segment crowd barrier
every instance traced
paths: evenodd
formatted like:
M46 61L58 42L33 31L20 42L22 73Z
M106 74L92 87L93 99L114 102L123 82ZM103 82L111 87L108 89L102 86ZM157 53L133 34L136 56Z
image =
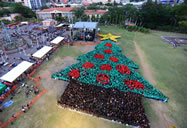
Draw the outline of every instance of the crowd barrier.
M37 77L36 75L37 79L31 76L33 75L38 71L35 69L29 74L28 78L36 82L36 84L35 88L39 87L40 86L39 82L41 79L41 77L37 75Z
M37 68L42 64L42 60L40 60L40 62L36 65L33 66L33 69Z

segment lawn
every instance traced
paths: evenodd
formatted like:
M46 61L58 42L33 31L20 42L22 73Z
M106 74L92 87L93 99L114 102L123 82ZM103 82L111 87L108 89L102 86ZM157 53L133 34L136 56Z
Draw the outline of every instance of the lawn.
M123 49L123 53L129 58L138 64L141 64L139 59L134 45L134 40L138 44L145 54L146 61L151 67L150 73L151 72L156 82L155 86L167 96L170 98L168 103L161 103L161 110L163 107L162 113L169 117L170 121L175 122L174 124L181 128L187 127L185 120L187 118L186 107L187 106L185 98L187 97L187 86L185 86L187 79L187 53L183 49L184 47L173 48L167 43L160 38L161 35L166 36L187 36L180 34L163 32L153 31L148 34L129 32L121 28L113 27L107 27L105 26L101 28L102 33L110 32L113 34L122 36L119 40L119 46ZM50 76L61 69L66 67L76 62L76 57L87 52L85 49L91 48L87 46L63 46L57 50L55 54L51 57L49 61L42 64L37 74L43 77L42 78L40 88L41 90L47 88L48 90L32 107L27 113L23 115L11 125L8 127L19 128L125 128L125 126L118 124L112 123L102 119L85 115L67 110L60 109L56 104L57 100L63 92L67 84L66 82L51 79ZM27 102L35 96L31 95L29 99L25 98L25 97L23 92L15 97L15 102L11 108L9 108L0 115L0 120L4 122L9 119L11 115L21 110L21 106ZM154 110L152 105L153 101L148 99L144 99L144 106L145 106L147 115L153 127L157 128L156 125L159 121L158 117ZM138 71L143 75L142 67ZM28 80L28 82L31 86L33 83Z
M140 46L146 55L149 64L151 65L152 69L152 73L157 83L155 86L158 88L166 95L170 98L168 103L166 103L164 107L168 108L166 109L168 110L164 113L167 115L171 118L172 121L176 122L179 128L183 128L187 127L187 124L185 119L187 119L187 114L186 110L187 102L186 97L187 99L187 88L186 84L187 78L187 53L185 50L184 52L184 47L179 47L175 49L171 47L168 43L163 41L160 37L161 36L184 36L182 37L187 36L187 35L183 35L179 34L162 32L151 32L153 33L149 34L136 33L135 39L136 41ZM148 103L151 103L148 101L147 99Z

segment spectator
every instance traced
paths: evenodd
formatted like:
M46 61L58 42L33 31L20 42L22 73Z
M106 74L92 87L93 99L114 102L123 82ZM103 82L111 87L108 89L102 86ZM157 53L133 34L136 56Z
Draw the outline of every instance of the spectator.
M137 126L139 126L143 128L149 128L149 122L147 118L146 117L144 109L142 104L141 103L141 95L130 92L125 93L113 88L105 88L98 86L96 86L80 83L74 80L71 80L65 91L58 102L62 107L69 107L73 109L97 116L97 117L101 117L116 121L123 124L127 124Z

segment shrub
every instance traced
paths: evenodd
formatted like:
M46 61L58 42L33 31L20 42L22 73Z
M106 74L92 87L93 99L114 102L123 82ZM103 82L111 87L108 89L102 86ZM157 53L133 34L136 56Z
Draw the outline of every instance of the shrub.
M149 29L143 28L145 27L132 26L125 25L125 27L123 28L125 28L129 31L136 31L145 33L149 33Z

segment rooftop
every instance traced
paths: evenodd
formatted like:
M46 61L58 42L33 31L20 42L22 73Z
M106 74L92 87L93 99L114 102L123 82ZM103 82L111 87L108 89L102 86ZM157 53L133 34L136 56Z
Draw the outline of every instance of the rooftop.
M56 11L65 12L69 12L74 8L68 7L64 8L51 8L42 10L39 12L51 12Z

